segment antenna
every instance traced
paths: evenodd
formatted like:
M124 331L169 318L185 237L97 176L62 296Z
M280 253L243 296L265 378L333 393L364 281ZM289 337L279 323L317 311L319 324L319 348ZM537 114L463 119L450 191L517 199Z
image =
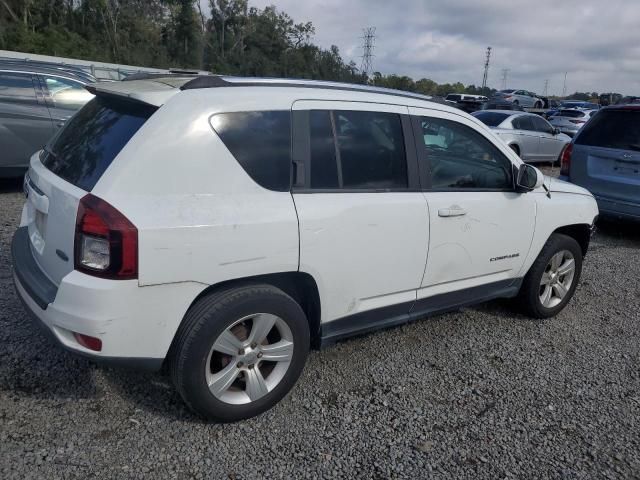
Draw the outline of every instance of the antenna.
M508 75L510 71L510 69L506 68L504 69L502 69L502 88L503 90L507 88L507 83Z
M482 84L482 90L485 90L487 86L488 74L490 62L490 59L492 48L493 47L489 46L486 51L486 58L484 66L484 72Z
M361 72L368 77L372 70L372 62L374 45L375 39L375 35L376 27L369 27L364 29L363 30L363 53L362 57Z

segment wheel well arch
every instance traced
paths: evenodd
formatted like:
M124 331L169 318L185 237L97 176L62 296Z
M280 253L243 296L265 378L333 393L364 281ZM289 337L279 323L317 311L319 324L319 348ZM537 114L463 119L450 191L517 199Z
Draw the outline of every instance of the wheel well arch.
M514 141L514 142L509 143L508 146L519 156L520 156L521 150L519 145Z
M584 224L575 224L571 225L568 225L557 228L553 233L563 234L568 236L576 240L580 246L584 257L587 253L591 237L591 229L590 225Z
M255 284L267 284L278 288L294 299L302 308L309 323L311 346L316 349L320 343L320 320L321 308L319 291L315 279L309 274L297 271L252 276L229 280L208 286L191 302L187 312L202 298L218 291Z

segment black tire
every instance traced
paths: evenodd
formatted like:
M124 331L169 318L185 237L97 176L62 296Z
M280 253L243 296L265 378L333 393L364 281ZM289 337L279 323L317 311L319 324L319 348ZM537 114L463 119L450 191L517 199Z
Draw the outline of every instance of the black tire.
M583 254L580 246L574 238L561 234L552 234L544 246L538 257L529 270L525 277L518 296L517 300L524 313L534 318L548 318L557 315L566 305L572 297L579 282L582 268ZM548 308L543 305L540 299L540 285L543 274L552 257L561 250L567 250L572 253L575 263L575 271L573 280L566 295L559 304L552 308Z
M518 106L519 106L519 102L518 100L514 100L513 103L513 105Z
M169 371L175 387L189 408L197 414L209 420L223 423L236 421L256 416L274 406L291 390L302 372L309 352L310 338L309 325L305 315L299 304L284 292L270 285L250 285L217 292L204 297L189 309L175 338L172 347L169 362ZM235 405L221 401L210 392L205 379L205 369L210 349L222 332L237 320L256 313L271 313L283 319L293 334L294 346L292 360L283 378L269 393L255 401L239 405Z
M534 107L536 109L541 109L543 108L543 104L540 102L535 102Z
M519 156L520 156L520 149L518 145L512 144L508 146Z

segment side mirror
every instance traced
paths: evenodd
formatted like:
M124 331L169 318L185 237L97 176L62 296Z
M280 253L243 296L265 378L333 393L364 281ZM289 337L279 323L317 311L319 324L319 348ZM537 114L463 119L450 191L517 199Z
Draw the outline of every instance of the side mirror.
M523 193L528 192L536 189L542 186L544 181L544 176L540 170L528 164L523 164L518 168L516 183L516 191Z
M559 135L561 133L559 128L558 127L554 127L553 129L553 133L554 137L555 135Z

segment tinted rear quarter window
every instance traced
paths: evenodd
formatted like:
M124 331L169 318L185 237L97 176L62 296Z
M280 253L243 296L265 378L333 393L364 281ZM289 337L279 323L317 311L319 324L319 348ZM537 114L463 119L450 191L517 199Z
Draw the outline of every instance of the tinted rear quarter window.
M123 148L154 112L158 108L142 104L97 97L84 106L77 114L73 116L49 143L42 157L42 163L50 170L67 181L85 190L90 191Z
M583 145L630 150L640 150L640 109L621 109L619 110L602 110L589 121L583 128L574 142L579 145Z
M288 191L290 187L291 147L291 115L289 111L251 111L216 114L211 119L211 125L230 152L254 181L265 188L278 191Z
M585 116L585 112L578 110L562 110L556 115L559 116L571 118L581 118Z
M509 114L493 112L481 112L476 114L475 113L475 117L488 126L492 127L496 127L499 125L511 115Z

